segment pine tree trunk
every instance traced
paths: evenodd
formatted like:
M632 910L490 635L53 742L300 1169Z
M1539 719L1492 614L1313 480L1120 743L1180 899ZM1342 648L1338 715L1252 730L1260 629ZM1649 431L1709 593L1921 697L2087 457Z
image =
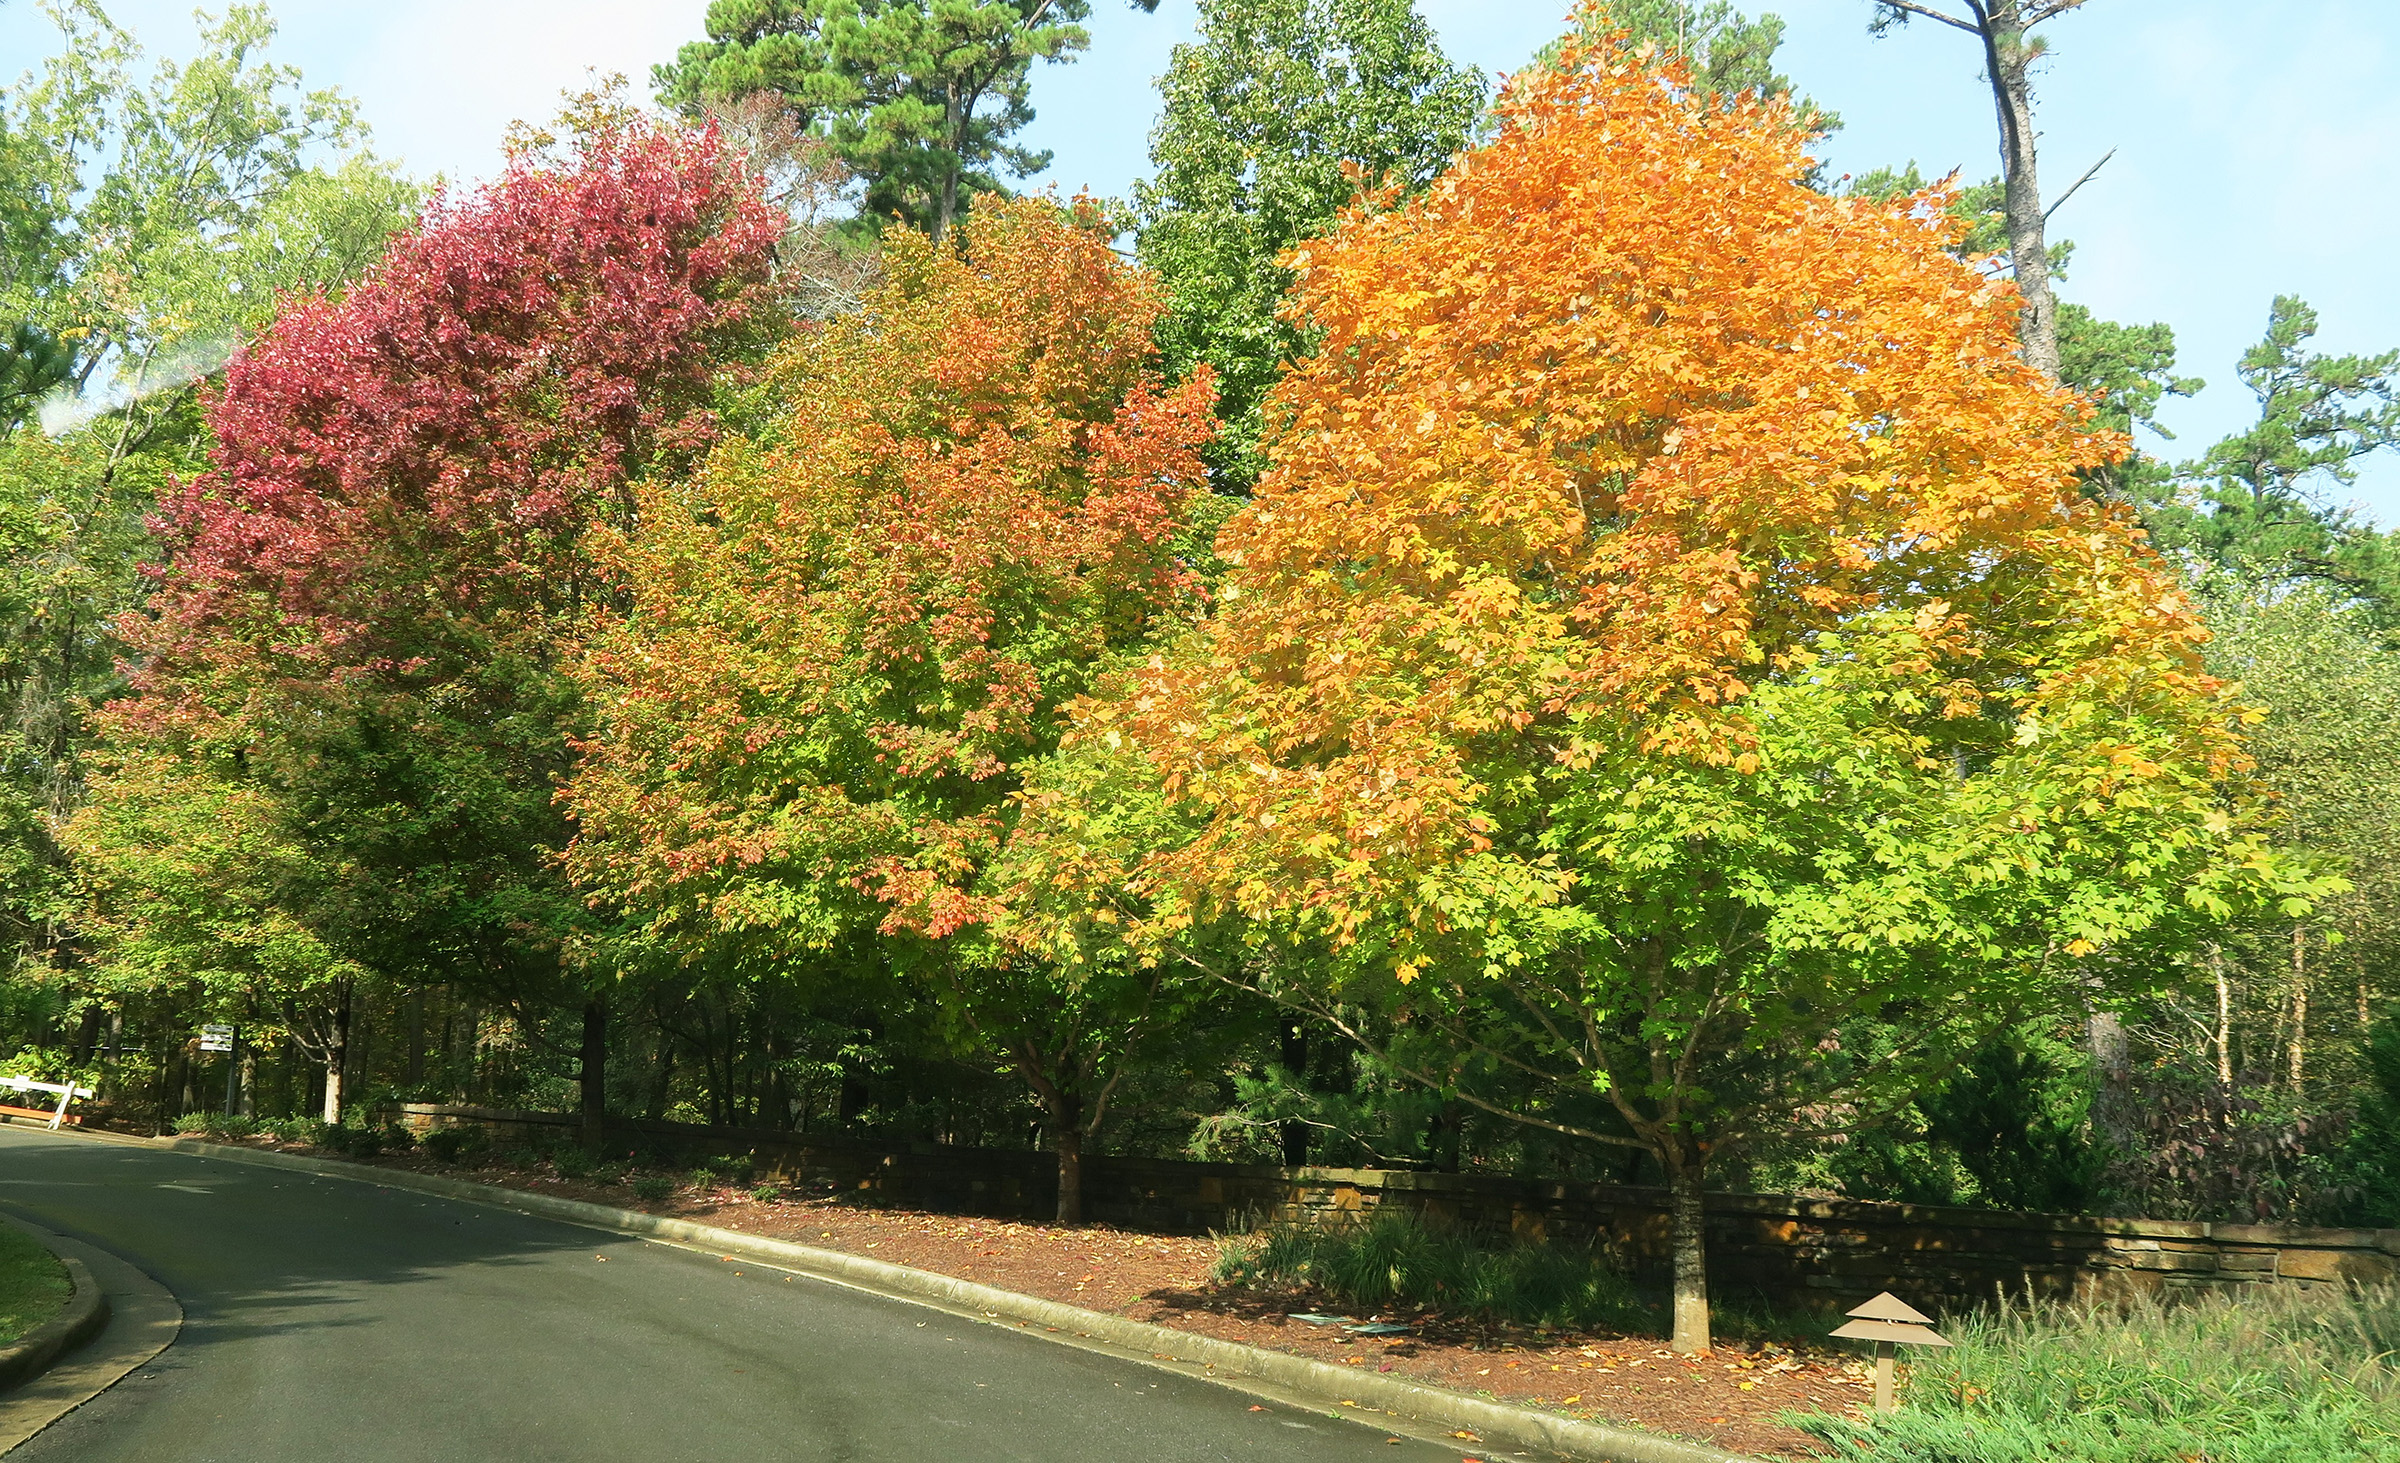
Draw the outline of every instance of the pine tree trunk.
M2003 204L2013 275L2022 299L2019 334L2026 363L2055 381L2060 369L2055 302L2048 272L2044 214L2038 181L2036 135L2031 114L2028 39L2014 3L1998 4L1981 28L1998 117L2004 193Z
M946 86L945 105L945 140L948 149L946 165L941 184L937 211L930 233L932 242L938 246L947 238L954 221L958 194L959 174L962 164L960 150L963 145L963 125L957 81L953 80Z
M1686 1139L1671 1139L1659 1154L1668 1171L1671 1194L1672 1350L1686 1354L1706 1353L1712 1347L1706 1267L1706 1242L1704 1189L1704 1155Z

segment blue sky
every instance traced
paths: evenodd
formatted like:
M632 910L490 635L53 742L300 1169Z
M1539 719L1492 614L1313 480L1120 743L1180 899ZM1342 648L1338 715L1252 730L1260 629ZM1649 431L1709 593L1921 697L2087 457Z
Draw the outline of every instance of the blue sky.
M2390 274L2400 206L2400 4L2379 0L2096 0L2046 27L2053 55L2037 86L2045 181L2054 195L2112 146L2117 157L2056 216L2053 229L2079 246L2063 293L2112 319L2172 323L2185 372L2207 378L2208 389L2162 414L2181 439L2163 450L2190 455L2251 418L2254 403L2232 375L2235 358L2261 332L2272 296L2297 292L2321 311L2320 350L2373 351L2400 345L2400 293ZM380 147L418 173L468 179L490 172L508 121L543 116L593 68L645 78L649 65L700 33L703 0L284 0L277 56L358 97ZM1778 66L1847 124L1825 149L1839 172L1914 160L1928 171L1996 172L1991 105L1968 37L1923 21L1879 41L1868 36L1869 0L1788 0L1747 6L1783 14L1789 28ZM1158 75L1193 25L1191 0L1164 0L1155 16L1096 0L1090 52L1037 78L1031 143L1057 154L1045 182L1121 195L1144 170ZM1495 74L1515 69L1560 29L1566 0L1419 0L1451 54ZM107 9L155 53L184 54L193 37L189 0L119 0ZM29 0L0 5L0 74L13 78L51 49L53 33ZM2385 455L2349 494L2384 524L2400 527L2400 463Z

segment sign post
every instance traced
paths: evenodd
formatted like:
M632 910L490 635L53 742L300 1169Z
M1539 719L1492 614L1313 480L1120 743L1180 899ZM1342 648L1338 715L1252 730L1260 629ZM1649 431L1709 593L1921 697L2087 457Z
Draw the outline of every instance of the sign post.
M236 1102L237 1061L234 1055L237 1043L235 1028L229 1024L207 1024L202 1026L199 1047L202 1052L221 1052L226 1054L226 1094L224 1112L230 1118L234 1113Z

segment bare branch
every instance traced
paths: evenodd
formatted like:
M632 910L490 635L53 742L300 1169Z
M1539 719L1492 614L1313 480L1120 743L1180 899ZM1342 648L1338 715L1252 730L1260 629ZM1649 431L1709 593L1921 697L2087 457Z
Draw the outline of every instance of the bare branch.
M2052 215L2079 189L2101 170L2104 165L2113 157L2116 149L2112 148L2050 205L2043 213L2043 220L2046 225Z
M1910 0L1882 0L1891 9L1933 20L1973 34L1980 34L1980 28L1972 22L1966 21Z

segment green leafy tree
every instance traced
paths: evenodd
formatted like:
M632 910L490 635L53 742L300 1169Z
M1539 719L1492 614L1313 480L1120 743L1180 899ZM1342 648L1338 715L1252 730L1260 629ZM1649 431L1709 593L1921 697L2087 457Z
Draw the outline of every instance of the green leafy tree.
M1472 138L1487 87L1479 71L1449 63L1411 0L1203 0L1197 41L1178 46L1161 85L1165 104L1150 143L1155 175L1136 186L1140 256L1164 281L1170 310L1158 333L1170 370L1181 375L1204 361L1218 376L1224 433L1208 452L1219 490L1244 492L1261 470L1265 397L1287 364L1311 348L1307 323L1284 314L1292 273L1282 261L1287 250L1323 232L1364 191L1388 187L1401 196L1424 188Z
M0 760L0 919L17 978L42 985L49 1009L79 1005L95 1019L93 976L70 904L66 854L49 832L84 799L89 709L122 691L117 621L146 591L136 567L152 551L145 522L172 476L204 469L207 443L194 390L288 294L337 288L357 275L415 210L421 192L370 156L343 98L303 89L297 73L262 58L274 30L260 7L239 5L204 25L197 55L144 66L141 50L92 3L52 6L61 47L0 101L0 312L13 323L0 368L0 605L0 692L9 707Z
M2295 296L2275 299L2265 337L2243 355L2237 373L2259 400L2259 420L2179 469L2184 492L2146 504L2145 518L2158 542L2220 565L2245 567L2288 579L2317 580L2363 600L2386 630L2400 626L2400 539L2329 499L2328 489L2354 484L2361 459L2400 446L2400 349L2375 355L2329 356L2305 348L2317 329L2317 313Z
M1000 191L1006 177L1023 178L1047 166L1049 157L1009 141L1035 116L1028 98L1033 61L1057 62L1088 47L1088 0L714 0L706 16L707 40L685 44L674 63L654 67L654 84L664 101L692 112L766 91L780 95L808 128L829 140L836 155L865 185L865 209L876 218L895 217L941 240L976 192ZM1137 9L1154 10L1157 0L1132 0Z
M1580 28L1587 36L1602 27L1678 60L1687 70L1690 84L1702 94L1728 99L1744 94L1798 97L1797 119L1809 134L1819 135L1840 129L1840 118L1799 94L1792 80L1774 69L1774 56L1781 46L1786 27L1781 17L1768 12L1752 19L1725 0L1613 0L1602 10L1587 13ZM1539 54L1545 63L1557 58L1564 41L1552 43Z
M2400 723L2400 652L2385 642L2370 611L2333 584L2292 582L2275 573L2217 573L2202 578L2214 636L2205 653L2213 672L2240 681L2244 697L2266 712L2250 739L2260 778L2276 799L2282 840L2339 870L2348 887L2323 897L2305 920L2268 919L2231 933L2195 975L2208 984L2190 1004L2198 1028L2208 1031L2219 1082L2270 1076L2299 1094L2312 1089L2342 1108L2374 1008L2400 991L2400 767L2390 754L2391 729Z

